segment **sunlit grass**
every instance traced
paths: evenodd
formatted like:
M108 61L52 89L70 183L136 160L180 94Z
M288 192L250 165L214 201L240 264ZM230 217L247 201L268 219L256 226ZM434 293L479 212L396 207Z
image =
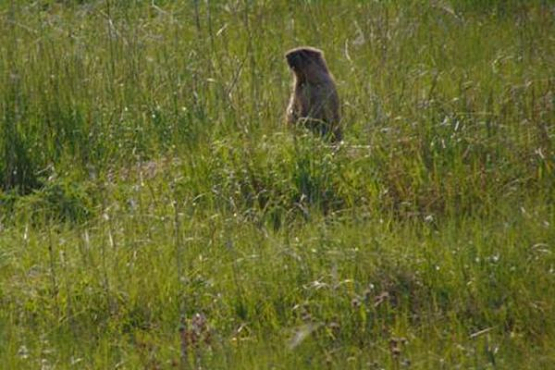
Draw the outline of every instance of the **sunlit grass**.
M444 368L487 369L547 368L554 362L555 270L554 156L553 152L555 51L553 6L543 1L460 1L425 2L327 1L318 2L48 1L0 2L0 362L7 368L320 368L421 369ZM282 121L292 79L282 54L298 44L323 48L342 97L346 141L336 149L305 132L287 129Z

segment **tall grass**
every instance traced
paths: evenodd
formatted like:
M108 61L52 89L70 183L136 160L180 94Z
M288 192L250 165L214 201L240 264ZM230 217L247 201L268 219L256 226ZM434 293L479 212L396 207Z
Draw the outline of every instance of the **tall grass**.
M415 1L393 2L359 1L205 1L103 1L0 2L0 361L8 368L393 368L547 368L554 363L554 239L555 155L553 151L555 54L553 4L548 1ZM292 79L282 57L287 48L309 44L323 49L342 96L345 142L336 149L307 133L286 128L282 121Z

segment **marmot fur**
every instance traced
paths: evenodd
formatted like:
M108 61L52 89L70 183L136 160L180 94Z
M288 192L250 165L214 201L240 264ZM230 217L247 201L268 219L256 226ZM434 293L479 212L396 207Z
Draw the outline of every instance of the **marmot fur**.
M288 64L295 77L290 101L286 113L288 124L301 124L313 131L329 139L333 142L338 142L342 140L342 131L340 125L340 105L335 82L326 64L322 51L311 47L300 47L288 51L285 56Z

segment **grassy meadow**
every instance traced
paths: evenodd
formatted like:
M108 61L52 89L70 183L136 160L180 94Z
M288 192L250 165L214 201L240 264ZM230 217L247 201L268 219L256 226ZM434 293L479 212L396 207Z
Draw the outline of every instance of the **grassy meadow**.
M555 2L549 0L323 1L68 0L0 1L0 368L9 369L555 369ZM301 129L294 131L283 124L292 78L283 53L301 44L323 49L341 95L345 142L336 149Z

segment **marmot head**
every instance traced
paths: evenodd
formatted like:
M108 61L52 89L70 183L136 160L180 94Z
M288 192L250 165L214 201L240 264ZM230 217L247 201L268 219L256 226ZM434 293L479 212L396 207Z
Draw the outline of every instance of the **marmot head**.
M312 76L316 71L327 73L328 71L322 51L312 47L298 47L287 52L285 56L288 64L292 71L296 74L298 78L305 79L305 78L309 79L317 76Z

